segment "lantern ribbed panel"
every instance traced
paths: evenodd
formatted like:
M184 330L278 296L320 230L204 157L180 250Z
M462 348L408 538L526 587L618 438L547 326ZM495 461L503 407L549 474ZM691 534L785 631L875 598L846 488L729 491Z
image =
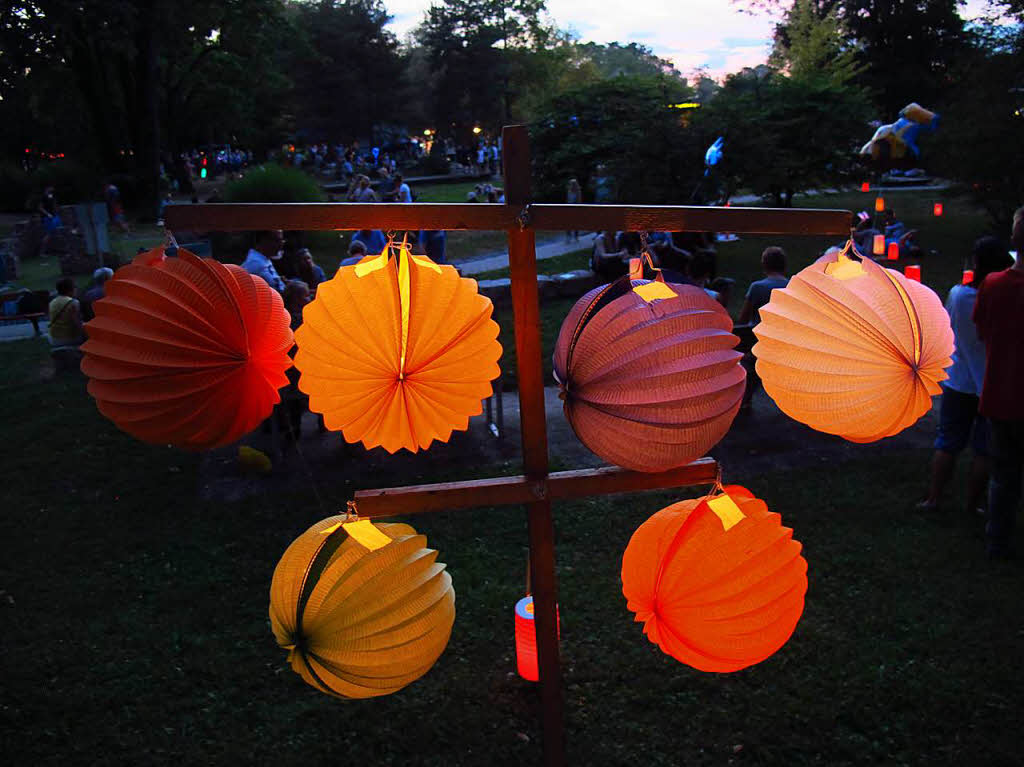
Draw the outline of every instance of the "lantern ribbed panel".
M724 489L746 517L726 531L721 519L709 508L706 498L678 502L654 514L634 532L623 556L621 575L627 606L644 625L644 633L667 654L701 671L732 672L762 661L778 650L790 638L802 613L807 586L806 563L790 529L781 526L780 517L743 487L729 486Z
M554 352L554 371L563 389L564 411L577 436L590 450L607 461L631 469L650 472L666 470L695 460L721 439L729 428L742 400L745 378L729 314L702 290L693 286L668 284L678 296L648 302L631 290L593 311L572 343L574 332L604 288L595 289L579 300L563 323ZM634 280L635 287L646 283Z
M853 442L870 442L896 434L916 422L931 406L931 397L941 391L939 383L947 377L943 370L951 364L953 337L949 318L939 298L929 288L865 259L861 262L865 274L841 280L826 273L826 268L838 259L827 255L793 277L786 288L772 290L770 303L760 309L761 321L753 330L759 341L754 347L756 367L767 393L786 414L817 430L841 436Z
M275 569L271 586L270 619L277 643L289 651L289 663L305 681L319 690L343 698L369 698L393 693L424 675L435 663L448 643L455 616L454 591L444 564L436 562L437 552L426 547L426 538L406 524L375 524L376 528L393 541L372 552L346 534L343 528L328 530L347 520L343 515L319 521L291 544Z
M281 297L262 280L233 265L224 265L179 249L177 258L163 259L162 250L143 253L131 264L119 269L105 287L105 297L94 304L95 318L85 326L89 340L83 346L82 371L89 377L88 392L95 398L100 411L124 431L143 441L202 450L232 443L259 425L279 400L278 389L288 383L285 371L292 365L288 353L294 341Z
M475 280L461 278L451 266L433 264L423 257L410 258L410 287L408 313L408 340L402 368L402 308L396 259L389 259L385 267L358 276L356 266L342 267L333 279L318 288L316 299L304 309L304 325L295 333L298 346L295 363L301 374L298 387L310 396L310 409L323 414L326 427L341 431L348 442L362 441L366 449L382 445L390 454L404 447L412 452L427 448L435 439L447 443L453 430L467 430L469 417L482 412L482 400L492 395L491 381L498 376L501 347L497 340L498 326L492 319L492 301L478 293Z

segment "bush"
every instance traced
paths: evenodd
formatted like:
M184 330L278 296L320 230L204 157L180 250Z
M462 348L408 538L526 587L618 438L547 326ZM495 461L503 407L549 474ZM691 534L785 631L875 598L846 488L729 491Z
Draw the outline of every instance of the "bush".
M223 188L222 199L226 202L321 202L325 200L325 196L318 183L310 176L301 170L270 164L251 169L240 179L230 182Z
M70 160L45 162L32 172L27 172L18 165L10 164L0 165L0 209L11 212L28 212L34 210L44 188L48 185L54 185L59 204L71 204L99 199L102 176L96 169Z

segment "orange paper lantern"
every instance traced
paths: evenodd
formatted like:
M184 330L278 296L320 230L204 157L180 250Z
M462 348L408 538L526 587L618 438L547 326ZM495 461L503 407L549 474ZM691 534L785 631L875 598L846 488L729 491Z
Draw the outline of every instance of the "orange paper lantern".
M198 257L181 248L176 258L166 258L162 247L139 255L133 263L120 269L106 284L105 297L95 303L95 318L85 325L89 339L83 346L82 371L89 377L88 392L95 398L100 411L124 431L145 442L204 450L232 443L262 423L279 400L278 389L288 383L285 371L292 366L288 353L294 342L282 298L261 279L236 266Z
M336 515L312 526L289 546L273 573L270 598L270 619L277 644L288 651L289 664L308 684L325 693L344 698L369 698L394 693L427 673L447 646L455 616L455 595L445 565L436 561L437 552L426 548L426 539L407 524L378 524Z
M790 638L803 611L807 582L807 565L790 529L781 525L780 517L743 487L726 486L722 495L679 502L657 512L634 532L623 556L621 576L628 609L635 613L635 620L644 624L644 633L667 654L703 672L731 672L753 665L771 656Z
M660 276L656 281L631 281L626 277L590 291L577 302L561 326L554 353L554 373L562 388L565 415L580 440L594 453L613 464L640 471L657 472L692 462L720 440L729 428L741 403L746 378L729 314L700 288L663 282Z
M841 436L853 442L870 442L901 432L931 408L931 396L940 392L939 382L945 379L954 345L948 314L934 291L868 259L854 260L841 253L826 255L793 277L786 288L773 290L769 302L760 312L762 321L754 330L759 342L754 346L757 370L767 392L785 413L817 430Z
M460 278L452 266L438 265L424 256L412 256L403 243L394 258L390 257L391 245L381 255L366 257L357 264L340 268L335 277L318 288L316 299L304 309L304 323L295 334L298 347L295 363L301 374L298 387L310 396L310 409L323 414L326 427L341 431L348 442L362 441L366 449L382 445L390 454L402 448L414 451L427 448L435 439L446 443L455 429L467 430L469 417L481 413L483 400L492 394L491 380L499 375L500 344L491 301L478 293L475 280Z

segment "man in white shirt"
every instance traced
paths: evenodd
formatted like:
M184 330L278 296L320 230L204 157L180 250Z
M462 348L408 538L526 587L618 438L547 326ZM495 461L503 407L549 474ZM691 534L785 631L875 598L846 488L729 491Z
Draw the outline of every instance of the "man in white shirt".
M272 261L280 259L283 252L284 237L281 230L268 230L256 233L253 244L241 266L247 271L264 279L269 285L280 293L284 292L285 284L274 265Z

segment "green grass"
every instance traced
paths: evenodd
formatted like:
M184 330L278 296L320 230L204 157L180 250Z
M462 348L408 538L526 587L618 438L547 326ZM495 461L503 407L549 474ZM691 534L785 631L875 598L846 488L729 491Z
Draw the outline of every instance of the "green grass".
M0 379L5 405L4 500L0 523L0 674L4 689L0 718L0 750L10 764L283 764L523 765L540 763L537 689L514 674L512 606L522 592L527 525L522 509L489 509L428 515L415 519L453 575L459 609L450 645L427 676L393 697L346 704L316 693L290 671L268 628L267 605L270 576L283 550L307 525L343 506L344 490L328 476L319 477L323 505L311 493L305 476L279 492L267 489L239 502L205 502L200 494L203 474L203 457L132 441L99 415L81 377L52 377L44 342L3 343ZM681 492L587 499L555 506L569 763L583 765L850 765L1019 764L1020 594L1024 592L1024 567L984 561L978 521L954 515L923 516L907 510L924 485L930 452L882 444L858 448L856 460L840 463L808 453L805 466L771 475L750 474L740 463L726 466L726 479L747 485L781 515L804 546L810 581L805 613L791 641L767 662L731 675L701 674L670 660L648 642L626 608L618 578L621 555L633 529ZM448 478L495 474L501 467L453 464ZM403 476L362 476L360 486L402 483Z

